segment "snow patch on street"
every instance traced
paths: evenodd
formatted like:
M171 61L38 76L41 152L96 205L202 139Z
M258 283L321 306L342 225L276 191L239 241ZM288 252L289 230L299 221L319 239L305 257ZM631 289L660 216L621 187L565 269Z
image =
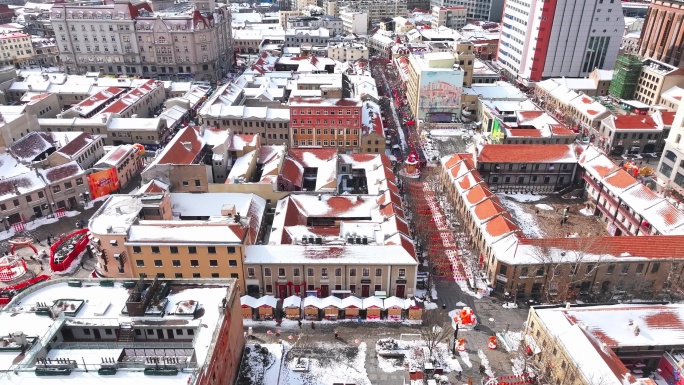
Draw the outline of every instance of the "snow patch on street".
M550 211L556 210L551 206L546 204L540 203L542 204L536 204L535 207L537 207L538 209Z
M503 206L512 216L525 235L532 238L543 238L544 234L539 226L535 217L527 212L516 203L514 199L506 199L512 196L505 194L497 194L502 198L500 200Z
M496 195L499 195L504 196L518 202L535 202L547 198L547 195L527 194L522 193L516 194L512 194L500 193Z

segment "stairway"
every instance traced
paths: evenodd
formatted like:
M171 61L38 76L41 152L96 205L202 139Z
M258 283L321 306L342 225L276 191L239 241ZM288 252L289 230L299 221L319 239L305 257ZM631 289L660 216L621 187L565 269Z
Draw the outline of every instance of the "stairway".
M135 332L131 324L129 323L121 323L119 329L118 335L118 339L116 339L120 342L133 342L135 338Z

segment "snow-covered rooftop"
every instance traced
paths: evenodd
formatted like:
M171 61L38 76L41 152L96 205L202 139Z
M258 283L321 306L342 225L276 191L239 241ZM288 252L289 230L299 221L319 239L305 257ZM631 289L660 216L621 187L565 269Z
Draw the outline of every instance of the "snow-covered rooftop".
M307 246L295 245L258 245L246 247L244 264L292 264L297 265L338 264L397 265L415 266L419 263L401 245L394 245L374 246L370 245L338 246L312 245Z
M0 352L0 371L14 371L12 384L33 385L63 382L62 378L68 378L69 384L120 384L125 381L132 383L187 383L193 377L195 371L207 364L206 359L212 354L215 333L224 316L220 310L223 299L233 297L236 286L236 279L212 280L210 284L197 280L179 280L169 281L171 294L167 294L168 305L167 310L173 310L178 303L186 301L197 301L202 311L193 317L164 312L163 317L149 313L144 317L131 317L122 313L131 294L130 289L123 288L123 280L115 280L113 287L100 286L100 279L81 279L83 287L73 287L67 284L66 279L58 279L35 285L34 290L21 293L0 312L0 323L6 336L10 333L22 332L31 339L37 337L37 341L24 350ZM143 373L144 364L138 367L130 359L127 365L119 365L117 375L102 376L92 367L99 368L105 358L112 358L117 362L123 362L128 350L147 347L145 342L132 342L125 348L117 344L116 340L96 339L78 342L83 348L75 348L53 343L48 358L68 358L79 363L69 377L38 377L34 372L36 358L40 356L42 348L66 328L87 325L116 328L125 323L131 323L134 330L154 326L192 331L194 338L173 340L181 350L187 351L187 355L159 350L149 355L158 356L178 356L183 360L196 361L174 376L148 376ZM39 303L46 304L62 313L56 317L36 314L35 309ZM77 314L69 315L52 305L61 300L74 302L75 308L70 308ZM88 364L91 370L87 372L82 367L82 363Z

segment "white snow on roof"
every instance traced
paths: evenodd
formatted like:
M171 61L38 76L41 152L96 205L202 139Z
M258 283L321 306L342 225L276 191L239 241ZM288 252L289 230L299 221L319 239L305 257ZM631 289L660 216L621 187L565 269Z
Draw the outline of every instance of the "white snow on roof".
M241 305L243 306L247 306L251 308L255 308L257 307L256 302L257 304L257 299L253 297L248 295L245 295L241 297Z
M222 207L227 204L231 204L235 206L236 211L244 218L249 214L249 208L252 201L264 208L266 200L254 194L234 193L204 193L200 194L184 193L170 193L171 207L175 217L177 213L181 216L190 217L203 217L220 216Z
M233 181L237 178L242 177L246 177L250 167L254 162L257 151L254 150L236 159L228 175L228 181Z
M325 308L330 307L334 307L339 308L337 309L343 308L341 299L334 296L329 296L327 297L322 299L321 304L322 307Z
M366 309L374 307L377 308L384 309L383 299L373 296L372 297L368 297L363 299L362 302L362 309Z
M397 307L403 309L407 309L410 304L402 298L399 298L395 296L394 296L384 299L383 303L384 309L387 309Z
M129 228L127 244L165 243L178 244L230 244L241 243L242 239L234 232L241 230L234 227L242 227L234 222L232 218L227 218L219 222L191 221L140 221L140 225L134 225Z
M322 301L320 298L312 296L308 296L304 298L302 305L302 307L307 307L311 306L315 307L319 309L323 308Z
M256 307L260 307L265 306L273 308L277 307L277 303L278 301L274 296L270 295L266 295L257 299L255 303Z
M283 302L283 308L300 308L301 306L301 301L302 303L301 297L294 295L291 296L286 298L285 298Z
M115 282L114 287L102 287L98 280L87 280L82 280L84 287L70 287L65 280L46 282L31 293L25 292L14 298L13 302L0 312L0 323L5 331L22 331L28 336L37 336L41 338L53 338L50 333L45 334L51 326L62 321L62 317L52 319L46 316L37 315L30 309L38 302L50 304L59 299L77 299L85 301L77 316L64 318L66 324L82 325L87 320L90 324L117 327L120 323L131 322L135 325L144 325L148 322L158 322L161 318L150 316L139 318L121 315L120 310L124 308L129 295L129 290L123 287L121 283ZM183 328L195 330L194 349L199 365L204 365L213 340L213 335L221 316L219 310L222 300L227 294L228 283L223 283L219 288L217 282L207 286L197 283L183 287L183 283L175 282L171 294L167 296L169 307L186 300L196 300L204 310L202 317L196 319L170 314L163 315L166 321L183 321ZM69 376L69 383L83 385L95 383L116 384L128 379L134 383L148 382L153 379L139 371L132 372L119 368L119 373L110 380L103 376L91 377L86 373L76 371ZM45 384L46 379L37 377L33 372L22 372L14 377L13 384ZM93 356L78 357L79 363L83 358L89 365L99 365L98 345L93 344ZM31 348L15 363L33 365L34 352ZM20 352L1 352L0 364L9 364L8 356L19 357ZM56 348L50 353L59 356L71 352ZM105 313L101 313L105 304L109 304ZM174 376L171 381L178 382L179 376ZM2 366L1 370L10 370L8 366Z
M350 296L342 299L341 304L341 308L346 308L353 307L361 309L363 305L363 301L359 298L354 296Z
M334 264L358 264L375 265L379 264L386 265L407 265L412 266L417 265L416 260L400 245L374 245L334 246L318 245L314 246L288 245L257 245L246 247L244 264L293 264L300 265L305 264L312 265L323 264L327 265Z

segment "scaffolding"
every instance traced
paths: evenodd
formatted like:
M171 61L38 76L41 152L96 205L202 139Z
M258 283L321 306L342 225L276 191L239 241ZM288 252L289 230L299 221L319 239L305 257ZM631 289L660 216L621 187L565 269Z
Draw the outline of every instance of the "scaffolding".
M610 95L616 98L629 100L633 99L637 86L642 66L642 62L636 55L620 55L616 61L614 73L609 89Z

